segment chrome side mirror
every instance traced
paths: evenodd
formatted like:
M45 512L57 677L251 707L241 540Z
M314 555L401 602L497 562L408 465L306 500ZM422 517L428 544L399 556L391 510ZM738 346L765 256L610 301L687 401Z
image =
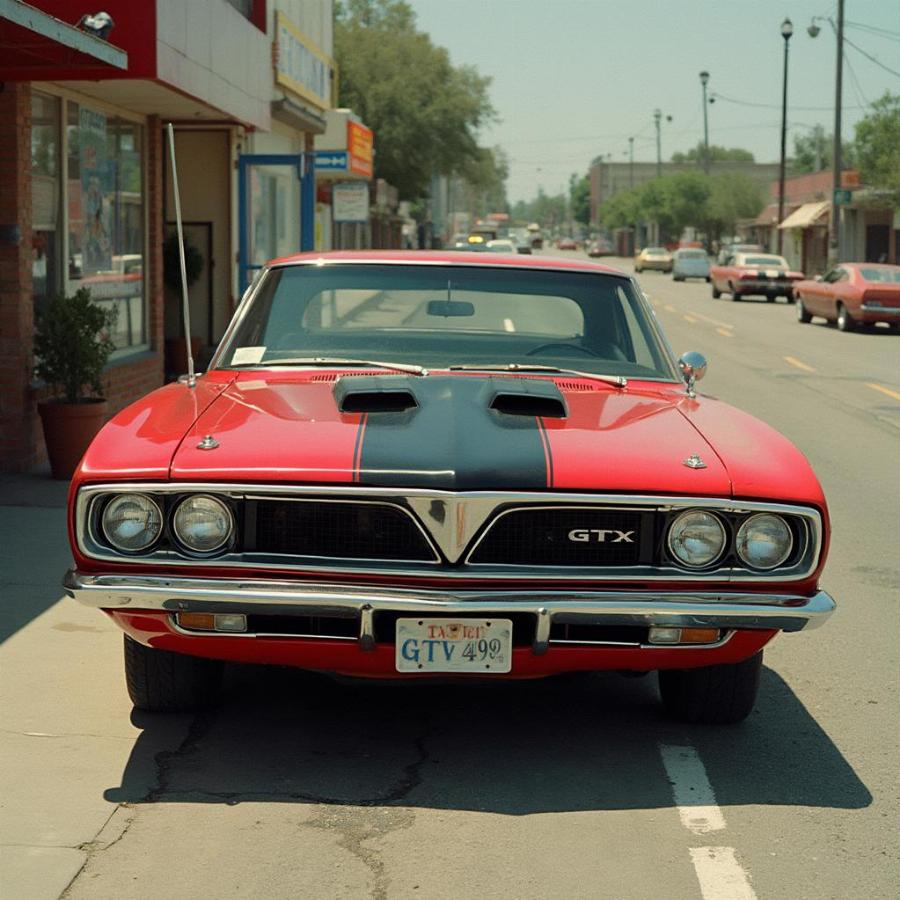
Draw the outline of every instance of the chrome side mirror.
M707 360L703 355L695 351L688 351L679 358L678 364L687 388L687 395L693 399L696 395L694 388L695 382L700 380L705 376L707 368Z
M814 277L815 282L821 282L824 280L823 275L819 274Z

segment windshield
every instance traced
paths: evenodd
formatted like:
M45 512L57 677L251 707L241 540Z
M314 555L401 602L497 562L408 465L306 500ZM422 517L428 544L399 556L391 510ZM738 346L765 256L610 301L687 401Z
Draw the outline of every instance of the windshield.
M788 264L784 258L777 256L749 256L744 258L743 264L753 266L765 266L787 268Z
M217 365L224 368L275 365L316 358L374 360L433 368L505 364L536 365L576 369L590 373L676 380L670 360L629 279L605 274L530 270L506 267L339 264L324 266L287 266L271 270L218 356Z
M677 258L681 260L690 259L696 259L705 260L708 258L704 250L681 250L677 252Z

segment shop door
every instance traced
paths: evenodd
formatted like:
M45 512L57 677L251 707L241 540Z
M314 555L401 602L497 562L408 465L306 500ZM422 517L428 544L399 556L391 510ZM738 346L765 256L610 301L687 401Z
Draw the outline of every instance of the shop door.
M309 249L307 235L312 230L303 213L307 204L305 195L314 189L310 172L304 171L304 155L262 155L250 154L239 156L239 275L241 292L249 285L255 273L271 259Z

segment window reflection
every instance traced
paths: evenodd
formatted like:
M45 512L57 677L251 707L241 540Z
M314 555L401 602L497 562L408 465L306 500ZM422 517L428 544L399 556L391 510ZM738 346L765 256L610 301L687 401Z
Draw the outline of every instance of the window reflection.
M57 227L60 201L59 158L60 131L59 120L59 99L33 92L32 97L31 163L32 187L32 270L33 294L36 312L41 312L48 298L59 290Z

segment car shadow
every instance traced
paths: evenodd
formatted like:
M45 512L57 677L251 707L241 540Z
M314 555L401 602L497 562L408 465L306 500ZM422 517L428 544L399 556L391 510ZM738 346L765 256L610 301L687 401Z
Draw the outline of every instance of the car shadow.
M106 800L122 803L200 803L285 802L359 806L395 806L486 811L509 815L570 811L668 808L674 804L658 748L660 744L693 745L708 769L720 805L764 804L856 809L871 804L871 794L820 726L777 673L764 668L758 708L743 725L732 728L689 727L667 720L658 703L654 676L627 679L614 673L557 677L536 682L383 684L343 680L291 670L233 667L221 705L195 718L180 748L155 754L171 731L172 717L134 712L133 723L142 729L119 784L105 791Z

